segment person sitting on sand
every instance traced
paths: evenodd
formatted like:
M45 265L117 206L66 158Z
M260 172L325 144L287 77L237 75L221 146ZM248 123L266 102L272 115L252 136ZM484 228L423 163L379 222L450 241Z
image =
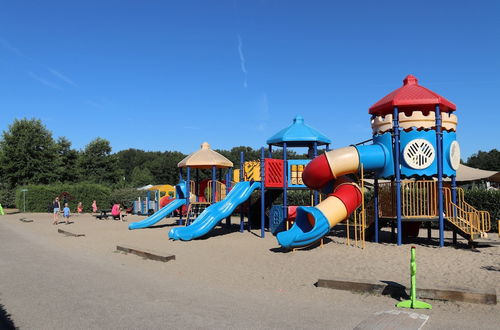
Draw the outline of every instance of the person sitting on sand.
M83 206L82 202L78 202L77 209L77 213L80 214L83 212Z
M96 200L93 200L92 207L93 213L96 213L97 211L97 207Z
M117 203L113 205L111 213L114 218L117 217L119 217L119 220L124 221L121 212L121 205Z
M53 225L57 225L58 223L60 208L60 204L59 199L60 198L56 197L53 203Z
M68 203L65 203L63 211L63 216L67 225L68 224L70 223L69 221L70 213L70 209L68 205Z

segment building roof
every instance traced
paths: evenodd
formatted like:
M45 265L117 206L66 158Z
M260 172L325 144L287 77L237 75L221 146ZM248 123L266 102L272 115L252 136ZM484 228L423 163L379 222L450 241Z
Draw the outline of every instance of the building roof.
M436 105L439 105L442 112L448 112L456 110L456 105L438 94L418 84L418 79L412 75L407 75L403 81L403 86L397 89L384 97L369 108L369 113L375 115L385 115L393 112L393 108L397 106L400 112L407 110L430 111L434 111Z
M287 147L307 147L311 146L315 141L319 145L323 145L330 144L331 140L327 137L318 131L311 127L305 124L302 116L298 115L293 119L293 123L289 126L283 129L277 133L267 140L267 144L272 145L283 146L283 143L287 142Z
M178 167L204 168L211 168L214 166L217 168L228 168L233 167L233 163L225 157L215 151L211 149L210 145L206 142L201 144L201 149L197 150L186 157L178 163Z

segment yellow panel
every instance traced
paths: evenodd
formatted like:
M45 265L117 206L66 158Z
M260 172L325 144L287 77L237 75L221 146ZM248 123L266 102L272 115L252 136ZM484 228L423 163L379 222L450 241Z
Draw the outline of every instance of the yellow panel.
M245 181L252 181L250 180L257 181L261 181L260 168L260 161L248 161L244 163L244 173Z
M233 181L236 182L240 182L240 169L234 169L233 172Z

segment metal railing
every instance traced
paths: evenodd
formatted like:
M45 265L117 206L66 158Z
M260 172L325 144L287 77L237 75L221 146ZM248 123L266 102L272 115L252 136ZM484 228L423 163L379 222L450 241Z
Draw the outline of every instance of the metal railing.
M226 185L223 183L219 181L215 181L215 200L213 200L213 181L209 179L205 193L207 202L211 204L218 202L222 200L226 197Z

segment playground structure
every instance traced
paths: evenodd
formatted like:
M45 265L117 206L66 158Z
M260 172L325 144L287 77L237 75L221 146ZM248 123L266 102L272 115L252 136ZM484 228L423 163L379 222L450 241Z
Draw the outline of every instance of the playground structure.
M142 199L139 197L133 204L133 213L140 215L150 215L155 212L156 212L165 205L166 205L166 201L170 199L170 193L175 199L176 188L171 185L166 184L164 185L157 185L151 186L146 189L146 198Z
M167 200L167 198L162 199L163 207L158 211L145 220L130 224L128 229L136 229L149 227L155 224L165 217L171 214L176 210L180 208L180 212L179 225L190 225L192 215L198 215L209 206L222 200L226 197L226 181L231 186L229 179L231 174L230 171L234 164L223 156L211 149L209 144L204 142L199 150L189 155L178 163L180 183L175 188L176 194L176 198ZM199 170L211 169L212 173L211 179L200 180ZM226 180L222 180L222 172L225 168L229 171L225 174ZM191 175L191 169L195 169L195 175L193 181ZM184 174L182 170L186 167L186 180L183 179ZM217 180L217 169L219 172L219 180Z
M415 77L408 74L402 87L392 92L370 107L372 130L372 139L353 146L333 150L329 150L330 139L305 124L302 117L297 116L291 125L268 139L268 158L262 147L260 160L245 161L243 152L240 157L240 168L231 175L233 164L204 143L201 149L179 162L181 183L176 187L177 199L141 223L151 225L151 218L156 222L181 206L186 206L186 227L173 228L169 233L169 239L188 241L205 235L225 218L230 225L230 215L240 206L240 231L244 231L244 205L248 213L248 229L251 225L251 213L258 214L262 238L267 226L276 237L280 245L286 248L304 247L320 240L339 224L345 223L348 245L353 227L355 245L360 241L363 248L367 229L373 222L375 242L379 242L380 229L386 223L391 224L392 234L397 229L397 244L401 245L403 236L417 236L421 222L428 222L428 235L430 240L430 224L437 221L439 228L439 245L443 247L445 221L453 231L453 242L459 234L471 242L490 230L489 213L477 210L465 202L462 189L456 187L456 171L460 165L460 149L456 137L457 116L453 113L457 107L441 96L419 85ZM367 224L364 196L364 172L374 173L374 213ZM311 190L311 206L288 205L288 190ZM287 148L307 147L309 159L287 159ZM203 185L198 179L198 169L212 169L212 179ZM273 147L282 147L283 159L273 159ZM260 196L252 206L252 192L260 190ZM318 146L326 146L325 152L318 157ZM274 205L279 194L283 194L283 203ZM196 169L196 180L191 180L191 168ZM222 181L222 169L227 169L225 182ZM183 168L187 169L186 178L183 182ZM445 186L444 178L451 180L449 186ZM183 225L182 214L178 224ZM219 168L219 180L215 179ZM196 218L192 223L191 216Z
M278 226L283 226L287 218L288 208L286 201L287 197L287 192L290 188L297 189L307 189L301 182L301 171L309 160L291 160L285 168L287 143L294 147L308 147L313 155L317 154L317 145L328 145L331 141L324 136L303 123L303 118L299 116L294 119L294 123L268 140L270 157L266 159L264 149L261 150L261 159L256 161L245 161L243 152L240 158L240 169L234 171L234 186L225 187L221 186L221 197L224 197L224 187L229 191L225 199L216 197L217 185L212 185L212 199L216 204L211 203L190 226L183 228L175 228L170 231L169 237L173 239L190 240L201 236L205 234L224 218L229 217L236 207L246 202L249 215L248 225L249 229L251 225L250 215L252 209L258 211L260 219L261 237L265 236L266 220L266 211L277 195L276 190L283 193L283 205L278 205L274 208L282 212L274 212L272 207L271 211L274 221L268 221L273 232ZM283 146L284 159L272 159L272 146ZM260 190L260 197L254 206L261 206L256 208L251 206L251 195L254 190ZM244 231L244 214L243 207L240 207L240 231ZM228 171L227 183L231 176ZM316 193L315 199L319 198Z
M360 190L354 187L345 188L345 175L357 173L361 170L371 171L375 174L374 187L374 211L375 242L379 242L380 220L390 221L392 228L397 227L397 244L402 245L403 226L409 233L413 227L418 229L422 221L439 223L439 245L444 246L445 219L454 233L453 241L456 242L456 235L460 234L470 242L484 235L490 228L490 220L487 212L477 210L463 200L463 192L456 187L456 171L460 165L460 149L456 137L457 116L453 113L457 107L441 96L419 85L417 79L409 74L403 81L403 86L384 97L370 108L373 136L371 145L358 145L330 151L316 158L304 169L303 180L306 185L314 189L322 189L331 195L315 207L298 207L296 223L290 230L277 234L278 242L285 247L296 247L320 238L347 215L342 212L333 212L335 205L343 204L348 215L360 201ZM451 178L451 188L443 186L443 177ZM379 183L379 179L390 179L389 183ZM342 206L337 206L337 210L342 210ZM430 239L430 226L428 233Z

